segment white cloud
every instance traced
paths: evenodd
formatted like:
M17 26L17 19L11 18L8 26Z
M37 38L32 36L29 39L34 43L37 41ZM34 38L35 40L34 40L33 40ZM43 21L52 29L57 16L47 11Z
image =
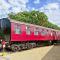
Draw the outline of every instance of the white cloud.
M35 0L34 3L35 4L39 4L40 2L40 0Z
M0 5L2 9L7 9L11 6L3 0L0 0Z
M7 17L8 9L8 8L11 6L4 1L5 0L0 0L0 18L4 18Z
M3 18L5 14L6 16L8 13L13 12L17 13L18 12L27 10L26 6L26 2L27 4L28 0L8 0L8 2L5 1L7 0L0 0L0 18L2 16ZM12 7L12 9L10 11L9 8Z
M35 10L35 8L30 8L33 10Z
M34 8L29 8L32 10L38 11L38 9L37 9L33 7Z
M45 12L45 13L48 17L48 20L53 23L59 25L60 25L59 22L60 24L60 13L59 4L57 3L51 3L49 4L48 4L44 6L39 9L40 11Z
M29 1L27 0L17 0L19 1L23 4L25 4Z
M21 10L23 11L26 10L27 8L26 8L26 4L28 2L28 0L9 0L9 2L10 4L16 12L17 12L16 10L20 10L21 11ZM20 10L20 9L22 9Z
M49 9L58 9L59 8L58 3L51 3L47 5L46 8Z

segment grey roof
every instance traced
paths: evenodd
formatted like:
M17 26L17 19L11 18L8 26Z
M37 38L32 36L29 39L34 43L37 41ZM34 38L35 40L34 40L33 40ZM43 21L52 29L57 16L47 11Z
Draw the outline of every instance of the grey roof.
M12 19L8 18L10 21L11 22L22 24L33 26L37 27L44 28L48 30L56 31L60 31L60 30L56 30L54 29L41 26L33 24L29 24L29 23L22 22Z

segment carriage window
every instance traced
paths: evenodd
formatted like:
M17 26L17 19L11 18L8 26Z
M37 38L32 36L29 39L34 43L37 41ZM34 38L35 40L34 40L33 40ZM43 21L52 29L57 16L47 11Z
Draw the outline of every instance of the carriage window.
M15 24L14 29L16 34L21 34L21 28L19 24Z
M30 35L31 31L30 30L30 26L26 26L26 34Z
M35 28L34 31L34 35L38 35L38 28Z
M42 28L39 28L39 32L41 33L42 32Z
M41 34L42 36L47 35L47 30L42 30Z

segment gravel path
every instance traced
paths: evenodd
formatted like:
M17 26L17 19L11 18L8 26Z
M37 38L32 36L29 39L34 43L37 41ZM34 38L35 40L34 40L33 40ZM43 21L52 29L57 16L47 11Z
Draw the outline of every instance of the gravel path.
M6 56L3 58L6 60L10 60L8 59L13 60L60 60L60 46L47 46L45 47L41 47L32 49L19 52L11 53L10 55L10 53ZM1 59L0 58L0 60L1 60ZM2 58L2 60L3 60L3 59Z

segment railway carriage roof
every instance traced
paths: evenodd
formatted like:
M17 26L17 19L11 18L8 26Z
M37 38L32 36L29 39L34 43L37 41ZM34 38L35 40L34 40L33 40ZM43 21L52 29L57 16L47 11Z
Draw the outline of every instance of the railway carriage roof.
M8 18L10 21L11 22L22 24L33 26L43 28L49 30L56 31L60 31L60 30L56 30L54 29L41 26L32 24L27 23L23 22L17 21L13 19Z

